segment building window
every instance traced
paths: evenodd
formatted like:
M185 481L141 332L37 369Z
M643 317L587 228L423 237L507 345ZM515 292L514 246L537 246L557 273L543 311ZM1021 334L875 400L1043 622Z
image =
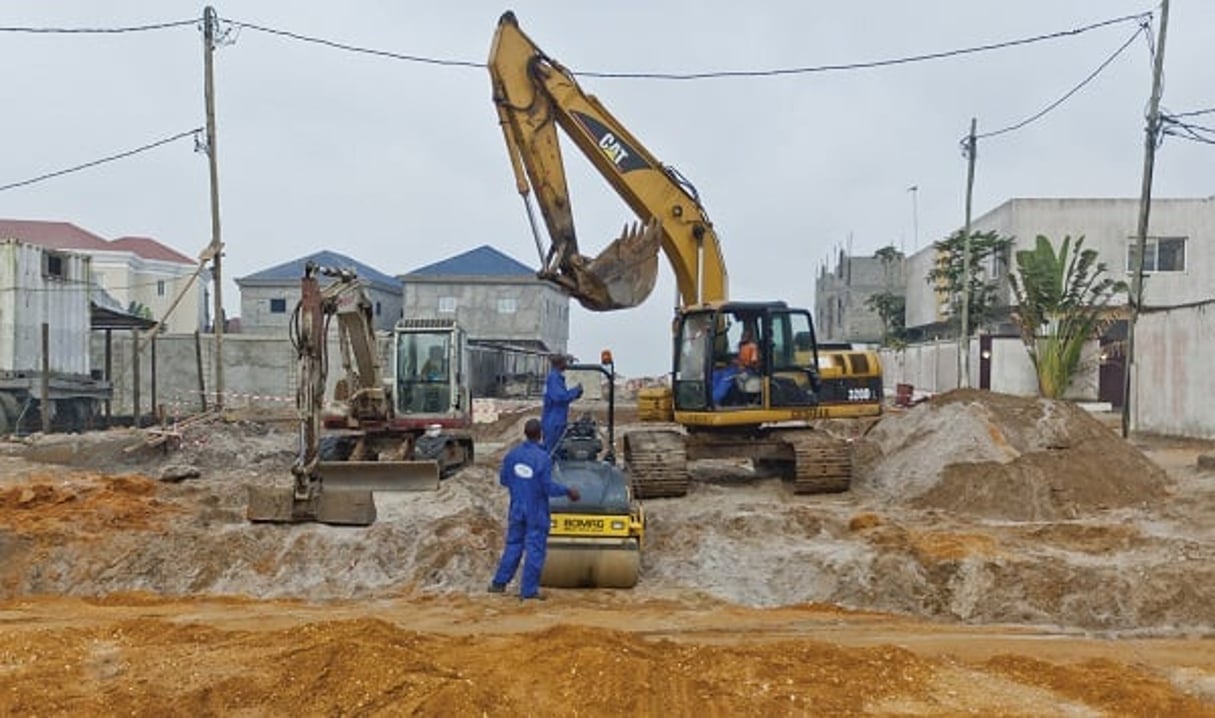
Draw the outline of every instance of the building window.
M1143 269L1145 273L1160 272L1184 272L1186 268L1186 247L1187 237L1150 237L1146 239ZM1131 274L1134 270L1138 244L1137 238L1131 238L1128 243L1127 258L1127 271Z
M46 252L44 255L44 266L43 275L48 278L62 279L66 279L64 256L53 252Z
M166 290L166 285L164 280L157 280L157 296L165 296Z
M270 313L275 314L286 314L286 302L285 298L272 298L270 301Z
M375 304L375 308L374 310L375 316L381 316L382 311L382 307L381 302L377 301Z
M455 313L457 308L457 301L455 297L446 296L448 297L439 297L438 310L441 313Z
M497 301L497 310L499 314L514 314L517 309L516 298L499 298Z

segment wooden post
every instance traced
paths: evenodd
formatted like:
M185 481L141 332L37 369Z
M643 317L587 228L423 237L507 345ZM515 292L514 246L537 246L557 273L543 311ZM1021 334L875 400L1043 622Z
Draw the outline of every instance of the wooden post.
M140 383L141 379L140 374L139 343L138 330L133 328L132 333L131 353L132 361L133 384L132 395L132 410L133 424L137 429L140 425Z
M972 202L977 144L976 130L977 122L976 118L972 118L965 147L968 160L967 185L965 203L965 217L963 233L963 252L961 326L958 354L958 387L970 388L969 339L971 274L971 232Z
M106 399L105 404L105 424L107 428L111 425L112 419L112 398L114 386L113 382L112 363L112 329L107 328L105 331L105 380L110 388L110 398Z
M150 392L151 398L150 403L150 407L154 412L158 406L157 371L156 336L153 335L150 342Z
M201 411L207 411L207 404L205 378L202 355L202 347L200 333L197 329L194 333L197 375L198 389L201 405Z
M222 409L224 389L223 358L223 339L225 320L222 299L222 249L219 202L213 66L213 54L215 41L214 32L218 17L213 7L207 6L204 10L203 22L204 62L204 83L206 126L206 147L209 163L212 240L211 247L214 252L212 263L214 294L214 310L213 329L215 341L215 406Z
M1147 120L1139 212L1136 239L1137 250L1135 254L1131 286L1127 302L1130 306L1126 358L1124 370L1123 402L1121 420L1121 433L1124 438L1129 436L1132 422L1131 403L1137 399L1133 395L1132 388L1137 372L1135 352L1135 330L1142 303L1144 274L1143 267L1149 221L1152 184L1154 171L1154 159L1160 123L1159 108L1162 91L1163 61L1170 0L1162 0L1160 25L1155 57L1152 86Z
M42 429L43 433L49 433L51 428L51 416L52 410L49 393L50 363L49 323L43 322L41 326L42 367L40 393L40 409Z

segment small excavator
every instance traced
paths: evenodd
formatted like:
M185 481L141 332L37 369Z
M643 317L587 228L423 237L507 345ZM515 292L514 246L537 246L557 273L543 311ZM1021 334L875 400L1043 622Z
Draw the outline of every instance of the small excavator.
M641 505L634 498L627 477L617 465L615 453L615 379L614 364L610 351L601 353L601 364L570 364L566 370L567 376L582 374L606 384L608 395L606 438L597 422L588 412L570 423L553 452L553 479L560 483L578 489L581 495L577 503L563 497L550 499L551 525L541 585L549 587L576 588L586 587L633 588L639 579L645 518Z
M246 518L254 522L292 523L311 522L364 527L375 522L374 491L437 491L441 479L473 461L470 402L463 332L455 323L401 320L393 330L391 356L395 373L391 382L385 382L376 334L372 322L372 304L353 270L323 267L308 261L301 284L301 298L291 317L290 338L297 353L298 373L299 452L292 468L293 486L289 489L249 486ZM333 392L337 410L326 412L325 394L328 370L328 331L331 319L337 318L344 375ZM334 279L322 289L317 276Z
M849 489L852 472L851 444L812 428L816 419L869 415L881 411L881 368L871 351L863 364L852 357L830 363L820 354L810 313L780 301L742 302L729 299L727 273L718 236L692 184L676 170L660 162L598 100L581 89L572 72L538 48L520 28L514 14L507 11L498 22L488 61L494 104L516 180L538 246L542 245L529 196L535 195L551 242L540 272L591 311L613 311L637 306L650 295L656 280L660 251L673 269L679 296L673 327L671 386L642 392L638 402L642 420L675 422L682 427L632 430L623 436L624 460L636 498L682 496L688 491L688 460L742 457L792 480L795 493L839 492ZM558 127L640 219L593 259L579 252L558 132ZM743 367L738 349L745 336L757 345L756 360ZM830 374L831 397L824 396L824 374Z

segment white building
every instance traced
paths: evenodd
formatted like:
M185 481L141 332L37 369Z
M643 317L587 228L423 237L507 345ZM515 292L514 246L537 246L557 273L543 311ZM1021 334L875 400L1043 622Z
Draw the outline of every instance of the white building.
M1215 304L1215 197L1193 199L1165 198L1152 200L1145 257L1144 310L1138 323L1132 401L1134 426L1146 430L1194 436L1215 436L1215 408L1207 398L1215 389L1215 377L1201 370L1215 350L1215 334L1206 315ZM1008 306L1015 302L1006 274L1015 269L1014 252L1033 247L1039 234L1048 237L1057 249L1064 236L1085 237L1084 247L1096 250L1111 277L1131 282L1139 209L1139 199L1064 199L1014 198L973 220L973 232L993 231L1014 240L1010 255L987 263L986 272L1002 282L1001 299ZM972 384L983 389L986 380L992 389L1030 393L1036 388L1029 364L1011 336L1010 326L1006 323L981 332L969 349ZM906 260L906 327L925 341L948 336L942 324L947 318L943 297L925 279L937 256L931 245ZM1127 334L1126 321L1116 323L1092 352L1101 362L1079 381L1078 398L1099 399L1120 406L1125 371L1121 354ZM946 354L956 357L956 348L925 346L913 347L888 363L903 376L887 376L887 382L918 381L926 391L942 391L955 387L958 373ZM1114 300L1125 307L1128 298L1124 295Z
M191 281L199 262L153 239L145 237L124 237L110 241L68 222L0 219L0 239L11 239L53 250L68 250L89 256L91 260L92 281L125 309L154 320L165 320L165 331L169 333L190 333L207 328L209 315L206 299L206 289L211 275L205 270ZM171 315L165 316L176 297L184 289L184 294Z

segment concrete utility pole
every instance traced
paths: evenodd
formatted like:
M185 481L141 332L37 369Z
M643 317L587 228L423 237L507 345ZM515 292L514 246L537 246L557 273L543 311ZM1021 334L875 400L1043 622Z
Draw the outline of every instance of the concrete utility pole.
M217 157L213 70L214 32L218 21L216 12L212 6L206 6L203 13L204 73L204 83L206 126L206 149L209 161L212 238L211 244L214 285L214 310L213 327L215 342L215 407L222 410L224 393L223 354L224 314L222 300L222 248L219 206Z
M1159 32L1154 61L1153 78L1145 135L1145 147L1135 253L1131 287L1128 299L1130 310L1124 380L1121 424L1122 436L1128 437L1131 427L1132 387L1138 388L1138 383L1133 378L1137 370L1135 359L1135 329L1142 303L1144 274L1143 269L1149 220L1155 151L1159 134L1159 105L1161 100L1163 64L1169 8L1169 0L1162 0Z
M963 252L961 326L958 353L958 370L959 388L970 388L969 348L971 249L971 234L972 202L977 144L976 131L977 119L972 117L969 134L964 142L964 154L968 159L967 184L965 202L965 218L963 232Z

